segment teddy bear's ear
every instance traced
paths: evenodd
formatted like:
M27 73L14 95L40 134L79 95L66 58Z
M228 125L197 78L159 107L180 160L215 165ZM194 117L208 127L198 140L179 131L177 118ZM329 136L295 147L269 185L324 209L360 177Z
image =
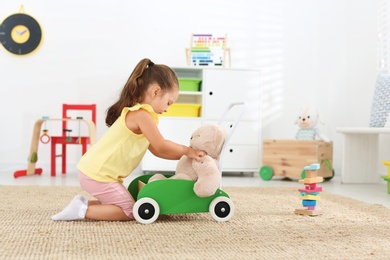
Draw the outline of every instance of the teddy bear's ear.
M227 133L225 129L222 127L218 126L218 127L215 132L215 143L217 147L216 151L219 157L220 153L221 155L222 149L223 147L227 137Z
M295 125L298 124L301 118L301 116L298 116L295 121L294 123Z
M216 141L217 146L218 144L219 150L218 148L219 152L220 153L226 138L226 134L224 130L222 128L220 131L216 131L215 137Z
M319 122L323 125L325 125L325 124L322 119L322 115L321 117L320 114L318 110L316 110L317 114L317 118L318 122Z
M207 153L212 157L214 158L218 158L221 152L224 142L226 138L226 132L223 127L220 126L215 124L211 124L204 127L202 133L203 137L201 137L202 143L202 145Z

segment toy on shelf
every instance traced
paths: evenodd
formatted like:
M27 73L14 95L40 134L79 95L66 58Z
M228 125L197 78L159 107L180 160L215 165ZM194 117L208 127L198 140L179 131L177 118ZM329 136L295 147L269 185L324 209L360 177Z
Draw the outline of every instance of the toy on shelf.
M229 62L227 67L231 67L231 63L230 48L226 48L227 42L227 34L223 36L210 34L191 34L190 48L185 49L186 53L186 57L187 65L202 66L221 66L226 67L227 59Z
M51 141L51 176L55 176L55 160L57 156L55 153L55 148L56 144L62 144L62 166L62 173L66 173L66 144L82 144L82 155L86 152L88 144L94 144L96 141L96 130L95 126L96 116L96 105L73 105L63 104L63 118L50 118L46 116L38 120L34 124L28 160L27 169L25 170L19 170L14 172L14 178L42 173L42 169L35 167L36 163L38 160L38 150L39 140L43 143L47 143ZM66 127L66 122L75 121L79 123L79 125L83 122L88 126L88 136L80 136L80 132L78 138L70 136L70 131ZM63 136L49 136L45 123L49 121L62 121L63 129ZM81 118L73 119L66 116L66 111L70 109L75 110L92 110L92 120L83 119ZM40 131L43 124L44 126L43 135L40 136Z
M317 172L320 168L320 164L312 164L303 168L306 172L306 178L299 180L299 183L303 183L306 187L303 189L297 189L300 193L300 198L302 201L302 205L304 208L297 209L293 212L296 214L302 215L317 216L323 213L317 209L317 203L320 199L319 195L322 190L322 187L317 185L317 183L323 182L323 177L317 176Z
M382 161L385 166L386 166L388 171L388 175L386 176L381 176L381 178L385 180L386 182L387 180L387 186L388 194L390 194L390 161Z

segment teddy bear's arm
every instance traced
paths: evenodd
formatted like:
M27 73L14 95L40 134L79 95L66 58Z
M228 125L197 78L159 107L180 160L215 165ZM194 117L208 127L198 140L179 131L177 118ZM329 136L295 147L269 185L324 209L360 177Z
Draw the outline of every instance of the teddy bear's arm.
M323 134L317 129L316 128L316 133L319 138L320 139L324 141L325 142L330 142L330 140L327 136Z
M197 196L202 197L207 197L213 195L220 186L221 180L221 176L217 161L208 155L203 158L202 162L192 161L192 165L198 177L198 179L194 186L194 191Z
M197 176L193 168L192 167L192 159L191 159L186 156L182 156L179 161L176 167L176 171L174 176L173 177L173 178L178 179L183 179L196 181L197 180Z

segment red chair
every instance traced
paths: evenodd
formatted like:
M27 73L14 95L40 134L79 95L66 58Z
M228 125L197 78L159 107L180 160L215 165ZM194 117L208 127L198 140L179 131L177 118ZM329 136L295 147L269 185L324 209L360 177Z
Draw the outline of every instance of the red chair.
M72 136L71 131L67 127L67 120L62 121L62 132L63 130L62 136L51 136L51 176L56 176L56 158L61 156L62 160L62 173L65 174L66 172L66 146L73 144L78 144L82 145L82 155L87 151L87 145L90 144L90 140L89 136ZM92 114L92 122L96 125L96 104L63 104L63 118L69 118L68 113L69 110L81 111L84 110L90 110ZM56 153L56 145L61 143L62 147L62 154L58 155Z

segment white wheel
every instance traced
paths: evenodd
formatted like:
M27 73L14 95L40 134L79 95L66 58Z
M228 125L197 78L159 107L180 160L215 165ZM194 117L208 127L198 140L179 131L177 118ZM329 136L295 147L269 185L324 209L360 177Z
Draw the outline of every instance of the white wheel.
M134 204L133 211L133 215L136 221L137 221L143 224L149 224L154 222L158 217L160 213L160 209L158 203L154 200L150 198L141 198Z
M210 203L209 210L209 211L212 217L217 221L227 221L231 219L231 218L234 214L234 205L232 201L228 198L223 196L219 196L221 197L217 197Z

